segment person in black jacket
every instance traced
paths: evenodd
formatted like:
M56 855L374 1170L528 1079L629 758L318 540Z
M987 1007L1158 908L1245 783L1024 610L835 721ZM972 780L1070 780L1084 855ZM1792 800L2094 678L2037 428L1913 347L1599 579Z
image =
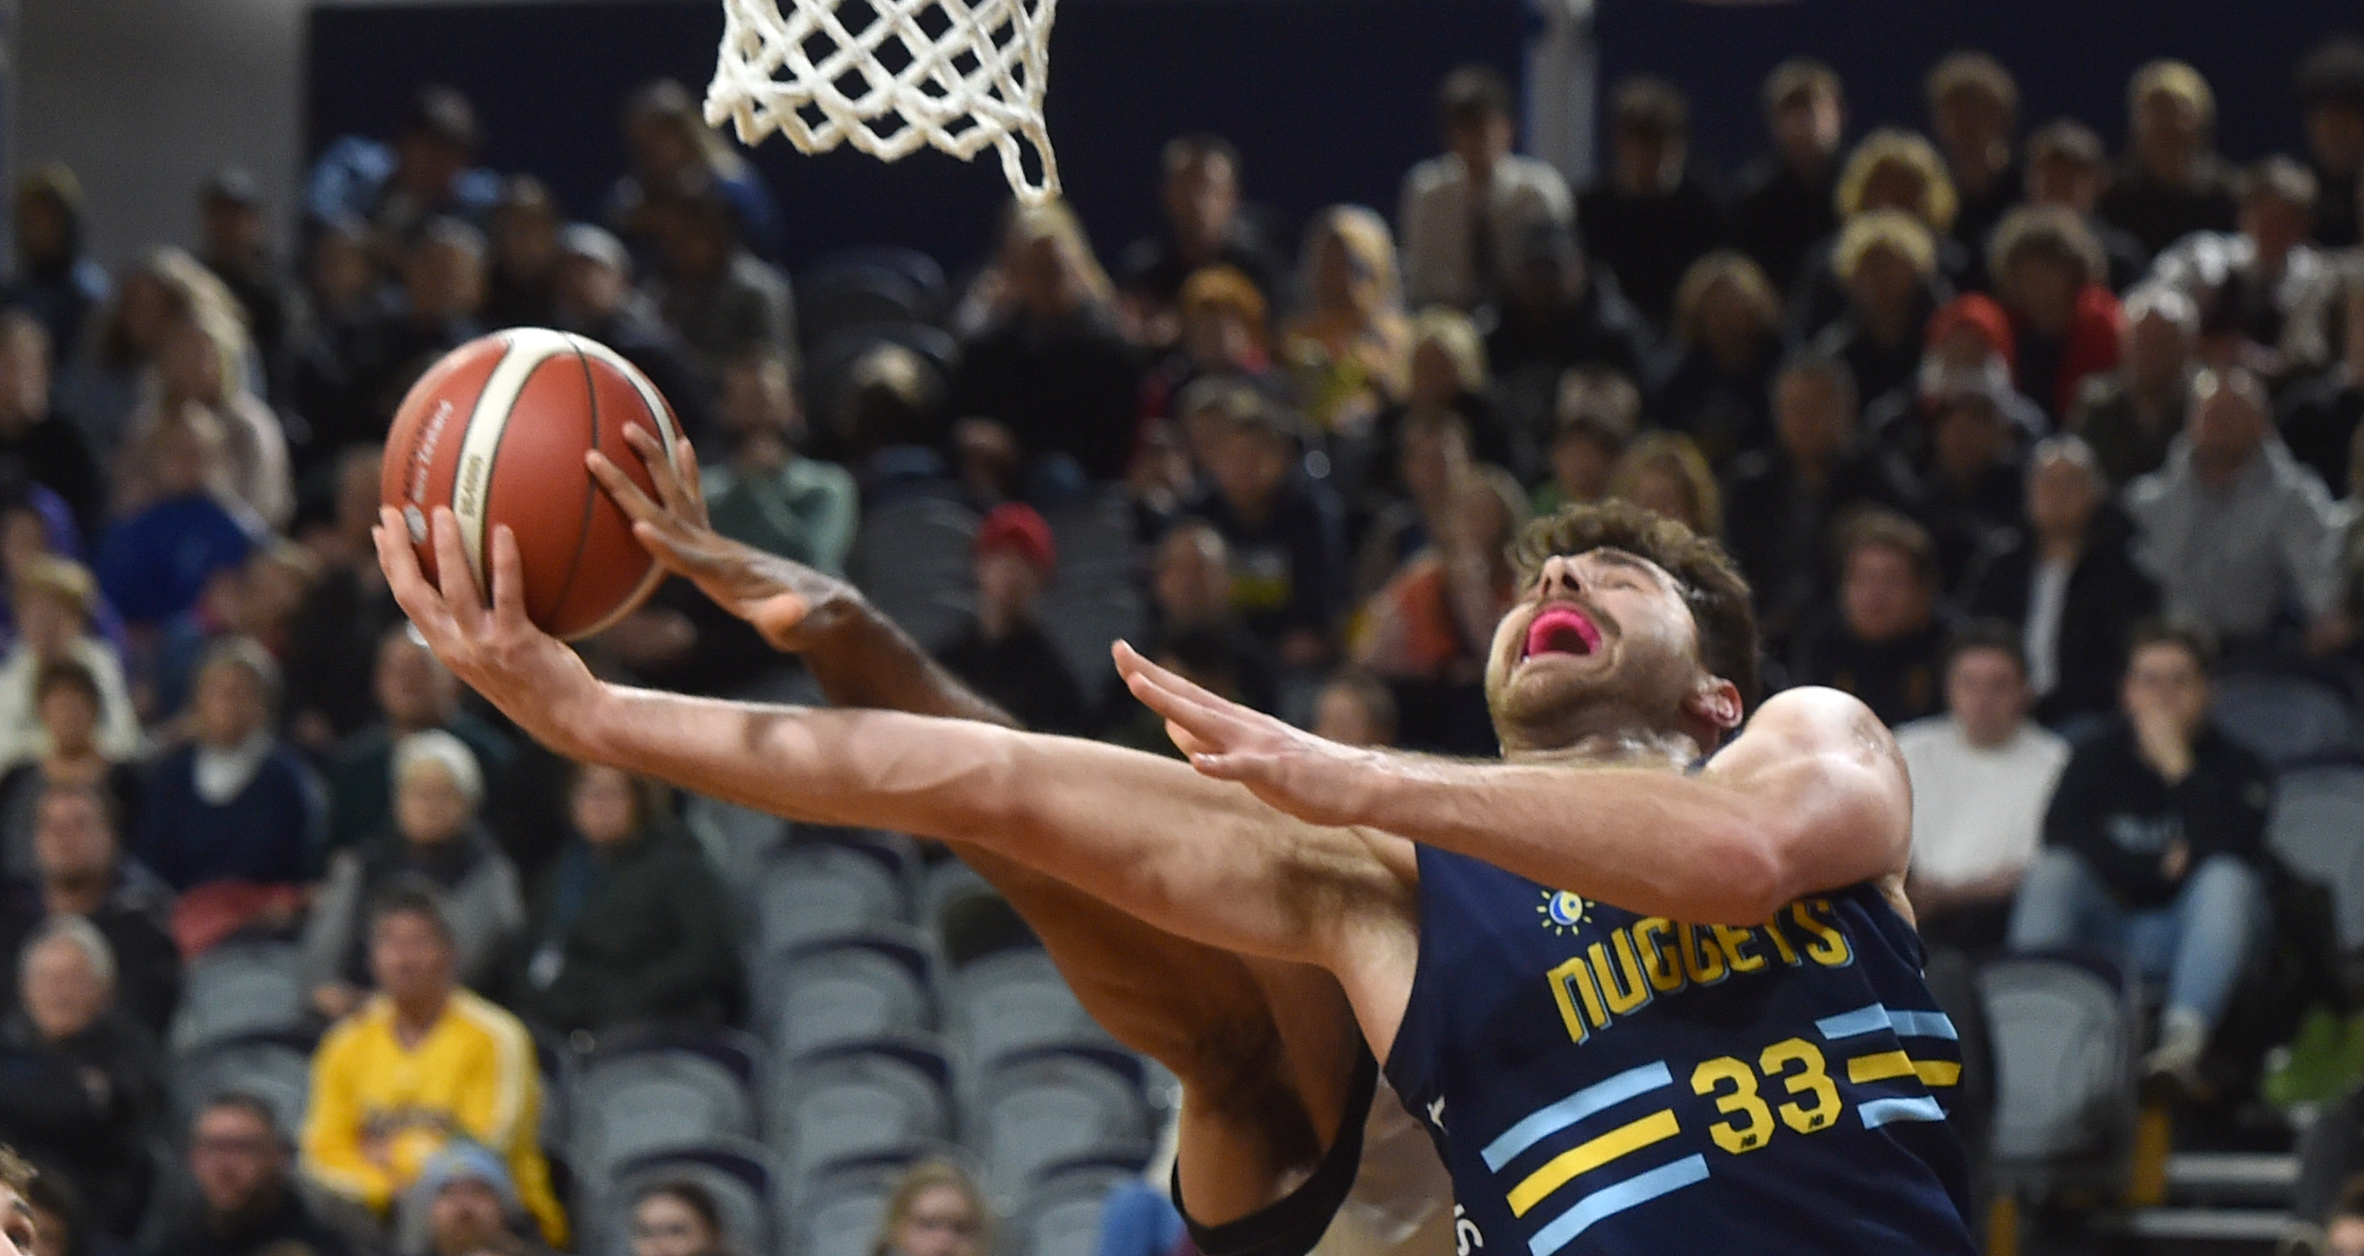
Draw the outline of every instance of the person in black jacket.
M342 1235L316 1215L301 1194L290 1171L289 1138L268 1102L248 1093L229 1091L208 1097L194 1119L188 1139L189 1174L197 1189L198 1200L149 1251L151 1256L347 1256L350 1246Z
M2083 943L2115 949L2126 964L2168 984L2158 1045L2145 1060L2145 1073L2188 1080L2227 1005L2237 979L2266 924L2268 910L2260 867L2273 783L2266 765L2211 725L2207 717L2213 644L2200 630L2153 622L2135 633L2122 693L2124 718L2082 743L2066 766L2045 820L2045 848L2023 881L2008 935L2014 951L2039 950Z
M1939 572L1935 547L1925 529L1886 508L1867 508L1842 525L1838 544L1840 577L1837 614L1800 634L1792 676L1797 683L1830 686L1859 697L1890 728L1939 712L1941 705L1940 664L1950 627L1939 613Z
M181 955L168 928L172 894L152 872L121 854L117 802L100 784L55 782L41 785L31 807L37 883L11 895L0 909L0 955L13 956L47 921L70 916L88 920L107 939L112 951L116 1008L161 1040L177 1005L181 983ZM0 968L0 981L8 982L0 1006L15 999L16 968Z
M2032 452L2027 480L2025 526L1981 559L1967 586L1964 609L1973 617L2001 619L2021 626L2037 720L2053 727L2106 716L2114 707L2128 639L2135 624L2158 611L2159 590L2130 558L2130 524L2108 502L2107 484L2092 448L2074 434L2042 440Z

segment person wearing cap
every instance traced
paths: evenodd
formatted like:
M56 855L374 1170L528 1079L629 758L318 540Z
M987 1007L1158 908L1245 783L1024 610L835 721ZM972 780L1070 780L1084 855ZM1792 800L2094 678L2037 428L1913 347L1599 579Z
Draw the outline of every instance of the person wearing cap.
M1006 503L990 511L979 526L974 548L977 595L977 613L962 635L937 652L939 660L962 681L1029 727L1048 732L1079 733L1089 731L1092 716L1080 685L1065 657L1037 619L1037 601L1057 569L1054 535L1042 516L1024 504Z
M685 434L702 447L711 443L713 398L684 341L660 319L653 301L633 283L633 261L623 241L605 229L587 223L571 223L558 231L549 310L552 326L587 336L609 346L641 370L666 398ZM752 351L772 351L771 344L751 342Z
M477 1256L484 1252L502 1256L548 1256L549 1251L520 1198L507 1166L497 1154L474 1142L458 1141L447 1146L428 1160L404 1201L396 1235L395 1256Z
M245 314L248 332L262 360L267 391L275 399L284 396L289 349L290 317L295 299L268 242L268 215L252 174L242 167L230 166L216 170L200 186L197 196L201 245L197 258L223 282Z
M1231 557L1231 600L1248 629L1262 638L1286 670L1315 671L1330 660L1334 628L1345 601L1347 569L1339 504L1326 486L1307 477L1299 466L1300 432L1295 415L1247 389L1234 389L1218 402L1225 420L1213 429L1203 457L1209 483L1187 512L1204 518L1224 536Z
M80 336L91 313L109 299L111 284L105 269L87 255L81 185L69 167L53 162L27 173L17 185L14 207L15 268L0 289L0 305L22 306L34 314L49 333L54 363L72 362L81 347Z
M98 592L90 570L70 560L44 554L20 565L9 593L17 637L0 662L0 770L47 754L49 738L40 721L36 687L43 668L70 661L84 667L97 682L100 693L100 719L94 746L110 762L137 758L144 744L120 659L114 649L92 631L92 610Z
M2215 96L2206 79L2188 63L2162 58L2145 64L2134 73L2128 86L2129 144L2123 164L2100 199L2100 217L2128 232L2153 257L2194 231L2224 232L2234 229L2237 209L2227 166L2214 150Z
M563 1247L569 1231L538 1142L539 1111L544 1099L530 1035L516 1016L456 985L457 942L442 898L432 885L411 879L386 888L371 905L369 964L378 992L329 1031L315 1054L300 1143L302 1169L316 1183L385 1217L399 1196L424 1181L427 1169L455 1164L438 1154L473 1142L492 1159L547 1241Z

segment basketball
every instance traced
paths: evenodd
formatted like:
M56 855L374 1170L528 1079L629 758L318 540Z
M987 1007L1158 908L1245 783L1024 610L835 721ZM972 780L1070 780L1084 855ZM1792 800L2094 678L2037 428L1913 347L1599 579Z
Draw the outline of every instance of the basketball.
M644 374L610 348L584 337L540 328L516 328L481 337L450 351L406 393L391 426L381 473L381 501L399 510L428 579L438 579L428 522L436 506L451 506L480 589L487 590L492 540L499 525L513 529L520 552L526 614L541 629L566 640L595 634L634 610L658 584L662 571L632 535L630 521L583 465L586 451L597 448L653 496L654 489L640 455L623 439L628 425L637 423L655 432L671 458L678 429L668 404Z

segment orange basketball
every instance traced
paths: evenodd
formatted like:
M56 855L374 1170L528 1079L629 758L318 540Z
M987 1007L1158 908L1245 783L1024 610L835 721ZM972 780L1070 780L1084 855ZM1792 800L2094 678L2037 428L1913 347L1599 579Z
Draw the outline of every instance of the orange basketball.
M613 350L579 335L521 327L481 337L450 352L426 372L406 395L390 428L381 475L381 500L400 511L425 573L434 581L437 569L427 524L434 507L451 506L480 589L486 589L494 529L503 524L513 530L520 551L525 609L535 625L569 640L598 632L636 608L654 589L663 572L631 533L629 519L584 468L584 453L596 447L653 496L653 487L640 455L623 440L627 425L638 424L659 437L671 459L678 428L668 404L645 376Z

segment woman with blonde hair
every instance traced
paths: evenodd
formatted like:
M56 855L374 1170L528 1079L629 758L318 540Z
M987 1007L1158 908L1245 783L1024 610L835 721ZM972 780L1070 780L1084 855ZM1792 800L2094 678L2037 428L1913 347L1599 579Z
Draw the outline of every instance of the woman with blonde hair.
M1860 396L1868 402L1910 383L1918 370L1926 324L1937 306L1937 240L1921 220L1904 210L1870 210L1849 220L1840 233L1833 261L1834 271L1846 291L1846 312L1815 339L1813 349L1843 360L1854 375Z
M1976 259L1951 233L1960 207L1957 191L1938 148L1919 133L1894 126L1874 130L1852 150L1840 174L1833 197L1842 228L1812 249L1789 302L1790 332L1797 341L1810 340L1845 314L1849 295L1836 265L1846 226L1862 215L1885 210L1906 213L1927 229L1935 248L1937 301L1949 298L1957 287L1975 275Z
M1680 521L1701 537L1721 538L1722 498L1715 476L1696 444L1680 433L1655 432L1640 437L1628 447L1611 476L1608 495Z
M1688 433L1712 462L1720 463L1742 451L1762 444L1770 425L1768 390L1782 350L1780 301L1764 271L1743 252L1728 249L1712 252L1694 263L1677 287L1673 332L1679 356L1672 372L1659 392L1655 420L1659 425Z
M2157 254L2194 231L2232 232L2237 226L2238 208L2231 171L2213 148L2216 104L2212 89L2200 72L2186 62L2159 58L2137 69L2128 84L2129 142L2125 160L2098 202L2098 217L2133 236L2147 254Z
M294 496L285 431L277 415L251 388L245 364L251 351L243 322L220 282L207 274L206 281L165 316L140 408L132 418L118 463L118 513L131 515L158 499L153 435L166 416L201 410L219 423L226 441L215 488L218 495L241 502L275 530L285 526L293 514Z
M870 1248L870 1256L992 1256L994 1245L993 1212L976 1183L963 1169L946 1159L926 1159L913 1164L898 1182L887 1203L881 1227Z
M1409 381L1410 329L1403 312L1392 234L1377 213L1363 206L1341 205L1322 211L1308 230L1301 263L1300 289L1306 304L1282 330L1282 355L1297 379L1307 418L1319 431L1352 435L1365 432L1389 403L1404 396Z
M103 463L123 445L128 424L149 399L147 392L174 317L192 312L208 323L226 322L244 336L243 313L225 284L185 249L166 246L155 248L121 269L114 297L99 315L82 360L71 365L59 382L59 408L76 417ZM259 377L259 363L242 347L236 378L250 382Z

